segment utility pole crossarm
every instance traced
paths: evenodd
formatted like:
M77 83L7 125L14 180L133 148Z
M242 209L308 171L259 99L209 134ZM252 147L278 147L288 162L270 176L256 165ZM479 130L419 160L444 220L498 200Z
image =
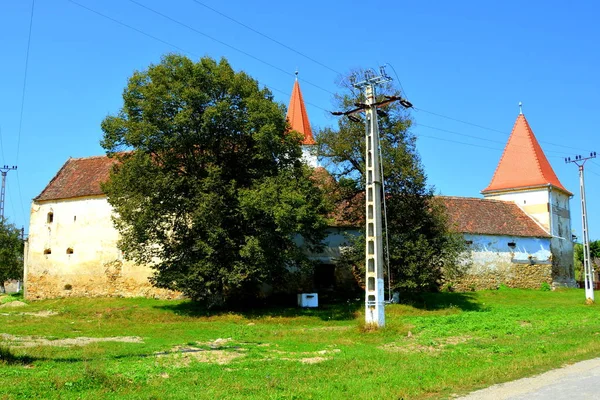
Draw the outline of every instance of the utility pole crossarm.
M586 301L587 300L594 302L594 285L593 280L594 271L591 262L590 255L589 232L588 227L584 176L584 166L586 161L590 159L596 158L596 152L591 152L589 157L583 157L580 155L575 156L574 159L569 158L565 158L565 163L573 163L577 165L579 170L581 207L582 219L583 254L584 258L584 280Z

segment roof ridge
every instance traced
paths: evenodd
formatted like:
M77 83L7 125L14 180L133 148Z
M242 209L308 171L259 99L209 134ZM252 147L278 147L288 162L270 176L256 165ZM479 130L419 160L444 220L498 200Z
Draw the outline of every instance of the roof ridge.
M543 170L541 164L540 156L545 157L541 148L527 120L523 114L519 114L523 116L525 127L529 133L527 137L529 143L533 150L535 154L535 161L539 171L542 176L545 177L544 171ZM538 155L538 148L543 153Z
M554 171L524 114L519 114L516 120L499 161L489 184L481 193L485 194L490 192L546 186L551 185L566 193L571 194L562 184Z
M76 157L78 158L73 157L69 157L70 160L75 160L75 161L91 159L107 158L111 158L107 155L106 154L102 155L97 155L82 157Z
M299 84L297 79L294 84L287 111L286 118L290 124L291 130L299 132L304 136L301 142L302 145L315 145L316 143L313 136L305 104Z
M438 197L452 199L468 200L479 201L491 202L508 203L513 203L513 201L507 200L492 199L484 198L473 197L453 196L441 195L437 195L433 197Z

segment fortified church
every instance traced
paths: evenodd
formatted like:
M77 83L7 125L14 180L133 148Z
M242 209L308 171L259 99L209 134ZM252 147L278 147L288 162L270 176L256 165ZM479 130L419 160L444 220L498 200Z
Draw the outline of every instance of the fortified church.
M458 290L472 290L498 287L501 283L514 287L539 288L543 281L554 286L575 286L569 202L571 194L559 181L535 137L524 115L519 114L501 159L490 183L482 192L484 198L439 197L447 209L452 228L463 234L472 257L468 274L458 281L448 283ZM29 236L25 251L25 297L35 299L72 296L176 297L177 293L152 287L148 280L153 271L148 267L125 260L117 245L119 235L111 220L113 210L101 188L101 183L107 180L115 160L102 156L82 158L70 158L33 202L31 208ZM315 143L299 84L296 79L287 114L292 129L303 134L303 159L309 165L320 170L314 150ZM324 252L309 255L322 263L317 272L321 286L336 285L335 263L345 243L343 220L330 228ZM331 179L324 170L314 175Z

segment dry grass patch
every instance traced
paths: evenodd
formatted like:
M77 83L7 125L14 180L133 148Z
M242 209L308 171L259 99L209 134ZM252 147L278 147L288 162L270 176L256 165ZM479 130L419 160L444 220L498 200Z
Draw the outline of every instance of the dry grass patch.
M389 343L381 346L379 348L385 351L391 352L412 353L418 352L419 353L433 353L442 351L446 347L450 345L456 345L467 342L469 340L473 338L467 335L461 336L455 336L439 339L439 340L428 344L416 343L411 333L407 338L402 341Z
M21 336L6 334L0 334L0 338L4 343L10 347L33 347L42 346L65 347L84 346L92 343L107 342L139 343L143 343L142 338L134 336L108 337L103 338L81 337L61 339L47 338L32 336Z

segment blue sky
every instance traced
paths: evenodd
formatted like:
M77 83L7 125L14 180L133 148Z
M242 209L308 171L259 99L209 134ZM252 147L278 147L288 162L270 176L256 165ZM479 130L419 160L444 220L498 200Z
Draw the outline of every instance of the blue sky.
M576 165L564 163L563 157L598 151L600 92L600 28L597 22L600 6L591 1L506 1L332 2L307 0L302 2L187 0L167 2L156 0L55 0L37 0L35 5L22 124L19 130L31 5L29 0L0 2L0 123L2 142L0 165L18 163L18 171L8 172L5 214L13 223L27 227L30 204L68 158L102 154L100 122L106 115L119 111L123 87L134 70L142 70L168 52L183 52L194 58L206 55L216 58L226 57L235 69L245 71L272 90L277 100L287 104L297 70L312 125L316 128L334 124L335 120L328 115L337 76L354 68L376 67L387 62L393 66L408 98L419 109L413 112L418 147L429 181L442 195L475 196L489 184L519 110L518 101L523 102L523 111L563 185L576 195L571 201L573 229L580 236L579 184ZM592 239L600 239L600 158L585 165L590 235ZM205 7L202 3L296 50L292 51ZM172 21L148 10L139 3L170 17Z

